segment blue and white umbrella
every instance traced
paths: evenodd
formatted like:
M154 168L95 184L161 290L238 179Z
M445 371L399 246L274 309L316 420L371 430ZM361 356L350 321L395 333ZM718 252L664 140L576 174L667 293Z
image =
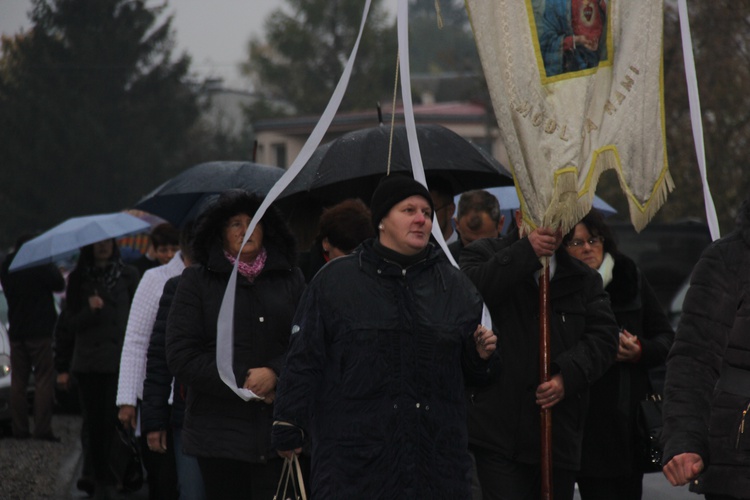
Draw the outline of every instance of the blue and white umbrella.
M503 233L505 233L510 225L510 221L514 219L514 211L520 208L520 203L515 186L499 186L501 187L484 188L496 197L500 204L501 213L505 216L505 224L503 228ZM617 213L616 209L597 196L595 196L593 202L593 208L598 209L606 218ZM459 203L460 194L455 196L454 200L457 208Z
M52 228L23 244L14 258L9 268L11 272L35 266L54 262L77 252L81 247L101 241L149 230L150 223L124 212L101 214L71 218Z

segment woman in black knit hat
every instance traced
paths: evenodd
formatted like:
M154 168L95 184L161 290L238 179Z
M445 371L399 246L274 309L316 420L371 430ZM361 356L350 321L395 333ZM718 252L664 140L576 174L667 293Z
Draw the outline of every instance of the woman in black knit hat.
M284 457L299 451L306 436L312 441L312 498L395 498L470 499L470 461L467 446L464 382L483 383L491 375L496 338L492 331L480 325L482 300L472 283L429 242L434 208L427 188L409 177L394 174L382 180L373 195L370 207L377 238L365 241L354 253L329 262L309 284L295 315L285 367L279 379L274 415L273 444Z

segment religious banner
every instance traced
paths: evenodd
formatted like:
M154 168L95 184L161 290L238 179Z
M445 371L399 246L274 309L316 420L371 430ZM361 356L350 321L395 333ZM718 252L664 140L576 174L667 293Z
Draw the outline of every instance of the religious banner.
M636 230L642 229L665 201L674 184L668 171L664 125L662 58L663 5L659 0L467 0L467 6L482 64L524 214L524 225L561 227L564 233L590 210L600 173L614 168L628 201L631 220Z

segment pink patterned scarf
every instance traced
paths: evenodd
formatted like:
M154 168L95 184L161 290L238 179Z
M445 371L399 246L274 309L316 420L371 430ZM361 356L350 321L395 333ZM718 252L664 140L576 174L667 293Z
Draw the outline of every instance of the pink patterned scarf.
M267 259L267 253L264 247L262 247L260 252L252 262L248 263L240 261L238 265L238 272L252 283L260 273L264 267ZM224 249L224 254L231 264L234 265L236 258Z

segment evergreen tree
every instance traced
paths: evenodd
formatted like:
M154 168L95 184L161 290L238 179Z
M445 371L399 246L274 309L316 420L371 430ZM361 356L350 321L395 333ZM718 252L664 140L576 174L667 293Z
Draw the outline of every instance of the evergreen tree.
M436 8L436 0L411 0L409 6L410 42L410 55L411 69L413 73L429 73L436 74L445 73L472 74L483 80L481 65L463 1L439 0L439 12Z
M2 218L0 236L6 243L23 230L47 228L70 216L120 210L133 204L160 181L186 166L177 162L188 145L189 130L197 120L199 111L195 95L185 83L190 61L185 55L173 60L171 18L157 25L160 9L146 8L143 1L119 0L33 0L32 27L28 32L2 40L2 57L0 61L0 183L0 209L7 216Z

